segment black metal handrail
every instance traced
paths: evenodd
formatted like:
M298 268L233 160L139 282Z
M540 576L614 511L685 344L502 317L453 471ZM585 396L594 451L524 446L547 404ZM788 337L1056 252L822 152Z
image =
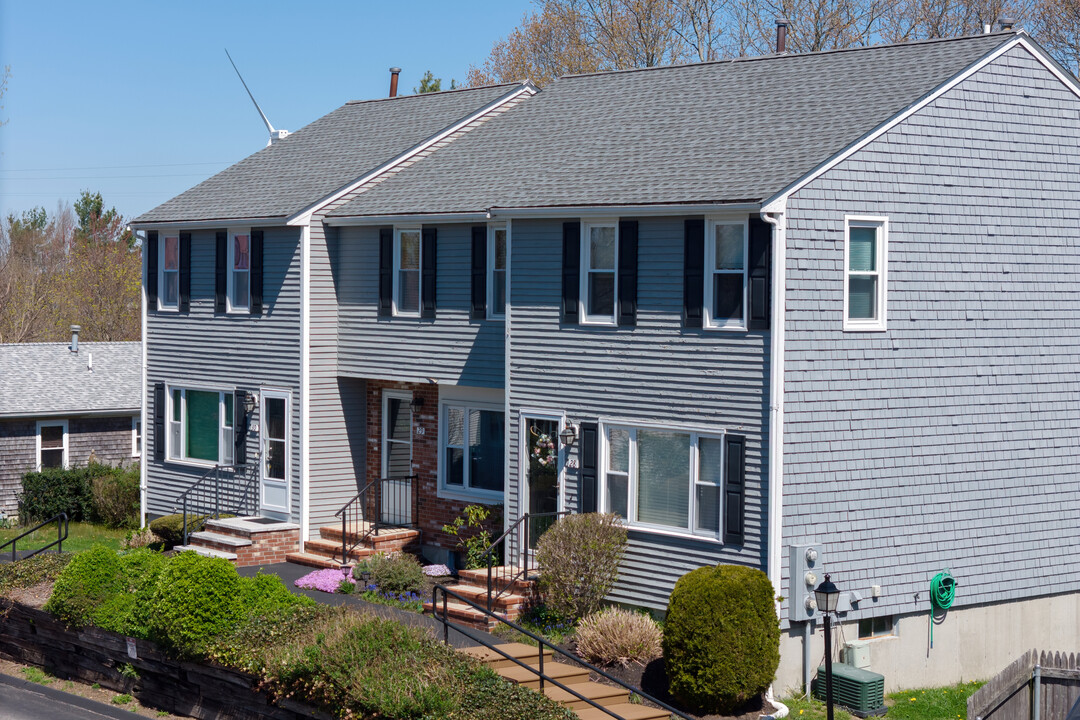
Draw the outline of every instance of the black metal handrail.
M188 518L190 513L192 518L212 516L216 520L223 514L230 514L240 516L256 514L258 510L257 489L259 461L257 456L255 462L242 464L219 464L207 471L198 481L179 496L176 502L182 506L183 524L183 545L188 545L189 527Z
M535 634L515 623L477 604L468 598L437 582L432 588L432 616L443 624L443 642L449 645L449 634L450 626L459 633L533 673L538 677L540 693L544 692L545 681L552 684L591 706L600 710L616 720L626 720L623 717L557 680L544 672L544 652L545 648L566 658L635 695L656 705L682 720L693 720L689 716L643 691L609 674L597 667L563 650L544 638ZM481 636L473 634L464 626L450 621L447 609L447 597L451 597L482 613L488 618L492 618L537 642L538 664L534 667L507 653ZM442 617L439 616L438 594L442 592Z
M343 565L348 564L348 555L374 533L377 537L380 529L395 528L418 528L418 474L385 477L370 481L334 515L341 518L341 561ZM383 498L390 499L390 511L384 512ZM350 535L354 540L350 545Z
M569 510L545 513L525 513L506 529L483 553L487 572L487 610L492 612L495 600L511 589L516 581L525 576L534 566L533 560L534 556L532 530L536 528L532 523L532 519L553 518L556 523L558 518L569 514ZM501 587L496 587L492 571L501 555L503 559L504 571L500 573Z
M30 553L27 558L32 557L52 547L57 545L57 553L62 552L62 542L68 538L69 520L66 513L60 513L41 523L6 542L0 546L0 552L9 545L11 546L12 563L17 559L17 541L54 522L57 524L57 540L50 543Z

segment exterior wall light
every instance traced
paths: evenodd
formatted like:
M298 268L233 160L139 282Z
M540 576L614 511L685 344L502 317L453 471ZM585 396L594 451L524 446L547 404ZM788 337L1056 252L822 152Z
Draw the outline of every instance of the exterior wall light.
M559 439L566 448L572 447L577 437L577 433L575 428L572 424L568 424L559 432Z

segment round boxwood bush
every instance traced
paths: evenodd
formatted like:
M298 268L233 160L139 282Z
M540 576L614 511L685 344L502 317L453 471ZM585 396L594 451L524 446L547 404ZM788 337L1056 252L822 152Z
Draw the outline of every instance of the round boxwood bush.
M228 560L200 556L193 552L183 552L171 558L159 574L153 596L149 628L152 638L172 647L184 655L199 655L214 638L232 628L244 615L240 597L240 578L236 570Z
M688 706L710 713L732 714L739 706L763 692L773 680L779 663L779 625L774 604L773 588L766 575L759 570L740 566L720 565L695 569L679 579L670 597L662 644L666 670L672 695Z

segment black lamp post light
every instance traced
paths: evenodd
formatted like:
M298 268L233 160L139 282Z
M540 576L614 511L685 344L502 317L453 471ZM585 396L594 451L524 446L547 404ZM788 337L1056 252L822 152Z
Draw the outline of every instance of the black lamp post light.
M577 433L573 425L567 424L559 434L560 441L564 447L572 447L577 437Z
M825 657L826 677L826 692L827 720L833 720L832 668L831 651L830 614L837 610L840 593L839 589L831 582L830 575L826 574L824 580L814 591L817 607L823 612L824 624Z

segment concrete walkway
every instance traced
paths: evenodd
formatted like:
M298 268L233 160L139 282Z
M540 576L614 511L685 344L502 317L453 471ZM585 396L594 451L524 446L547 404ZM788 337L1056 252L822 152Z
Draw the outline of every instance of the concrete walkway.
M320 603L333 606L347 605L384 618L398 621L404 624L429 630L437 638L441 640L443 636L443 624L434 618L400 608L367 602L356 595L347 595L297 588L294 584L296 580L317 569L292 563L279 563L266 566L239 568L238 572L244 576L253 576L260 572L277 575L292 592L304 595ZM507 641L477 629L465 628L472 638L468 637L452 627L449 634L450 645L460 648L476 646L482 644L473 638L481 638L485 642L492 644L501 644Z

